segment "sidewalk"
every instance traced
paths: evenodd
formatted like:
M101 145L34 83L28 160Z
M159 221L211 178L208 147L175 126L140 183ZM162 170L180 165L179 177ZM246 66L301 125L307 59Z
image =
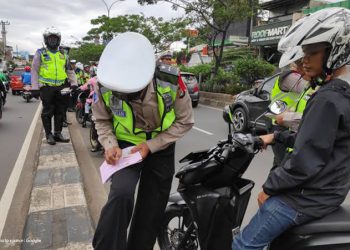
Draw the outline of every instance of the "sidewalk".
M92 249L91 243L93 235L93 231L92 224L86 202L82 181L78 164L72 144L73 143L57 143L55 146L47 145L45 138L43 138L40 151L39 163L33 184L30 201L30 206L23 235L23 239L27 239L22 244L21 249ZM63 135L70 138L68 129L64 127Z

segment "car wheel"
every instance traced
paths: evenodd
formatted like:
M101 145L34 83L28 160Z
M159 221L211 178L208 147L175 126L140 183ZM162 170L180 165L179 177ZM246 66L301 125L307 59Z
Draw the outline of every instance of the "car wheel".
M194 108L198 106L198 101L192 101L192 107Z
M239 107L235 109L232 115L233 123L233 130L236 132L244 132L247 128L247 117L246 113L244 109L240 107Z
M12 90L12 95L16 95L16 91L14 90Z

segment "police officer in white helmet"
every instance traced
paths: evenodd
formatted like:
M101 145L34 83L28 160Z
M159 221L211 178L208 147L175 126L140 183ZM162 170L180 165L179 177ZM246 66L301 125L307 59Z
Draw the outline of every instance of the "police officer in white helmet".
M132 146L132 152L139 152L143 160L142 162L123 169L115 173L111 179L111 187L107 202L102 210L93 241L93 248L98 249L114 249L123 250L127 249L148 250L153 249L160 224L167 202L171 186L174 169L174 158L175 142L191 129L194 124L190 97L187 92L180 91L178 84L179 74L178 70L170 66L159 65L156 70L155 57L153 47L146 37L138 33L128 32L119 35L110 42L104 50L100 59L97 71L97 76L100 88L96 90L97 96L92 106L93 114L99 139L105 150L105 158L108 163L113 165L117 163L122 154L122 148ZM134 211L134 193L138 180L139 185L135 208ZM131 218L132 220L128 237L127 231Z
M43 104L43 108L41 116L48 144L53 145L57 142L69 142L69 138L64 138L62 134L61 135L65 109L64 110L65 103L60 91L64 88L64 84L67 78L70 85L75 88L77 84L75 75L70 65L67 55L58 49L61 41L61 33L54 27L49 27L44 31L43 36L46 47L44 48L38 49L34 57L31 69L32 96L36 97L40 96ZM51 120L54 116L54 130L52 134L52 127Z

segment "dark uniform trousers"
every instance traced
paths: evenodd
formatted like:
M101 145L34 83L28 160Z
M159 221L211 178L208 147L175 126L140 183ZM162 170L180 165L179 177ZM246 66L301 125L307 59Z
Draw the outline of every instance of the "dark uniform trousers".
M107 203L102 209L99 221L94 235L93 244L94 249L101 250L152 250L156 241L156 237L160 227L171 189L172 178L174 173L174 161L175 143L163 150L149 155L142 162L126 168L116 173L112 177L112 181ZM139 179L139 185L134 213L133 212L135 189ZM125 143L119 142L119 146L122 148L132 145ZM130 227L129 235L127 237L127 229L132 216L133 215L132 221Z
M54 87L52 86L44 86L40 88L40 97L42 101L43 108L41 116L46 135L52 132L52 124L51 120L54 115L54 133L61 133L64 114L64 109L65 105L63 97L60 91L65 87L61 86Z

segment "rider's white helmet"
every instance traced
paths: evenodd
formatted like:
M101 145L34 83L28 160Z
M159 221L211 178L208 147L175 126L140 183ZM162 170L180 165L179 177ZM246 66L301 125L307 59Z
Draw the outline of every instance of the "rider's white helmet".
M76 64L76 68L81 69L79 70L84 70L84 67L82 63L81 62L77 62Z
M280 59L279 64L279 68L282 68L287 66L303 58L304 56L301 46L298 46L290 48L288 50L283 53Z
M348 63L350 59L350 10L342 8L327 8L314 13L299 20L294 24L291 27L285 35L281 39L278 45L279 51L284 52L288 51L297 46L309 45L319 43L326 43L330 44L330 50L328 58L326 62L326 67L331 70L339 68Z
M145 88L151 81L154 75L155 69L155 59L154 48L148 39L144 36L138 33L132 32L127 32L119 35L110 41L105 48L100 58L97 71L97 77L99 82L105 87L113 91L127 94L137 92Z

